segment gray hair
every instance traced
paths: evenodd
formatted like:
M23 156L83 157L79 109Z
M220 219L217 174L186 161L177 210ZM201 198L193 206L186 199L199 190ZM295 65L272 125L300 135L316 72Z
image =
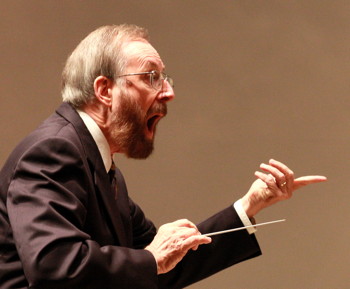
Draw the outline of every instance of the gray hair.
M129 41L140 39L150 40L146 29L134 25L124 24L118 25L102 26L91 33L85 38L79 44L68 58L65 65L62 75L62 97L64 102L68 102L75 107L78 108L85 104L92 102L95 98L93 83L97 76L102 75L114 80L122 73L127 63L127 58L123 53L123 44Z

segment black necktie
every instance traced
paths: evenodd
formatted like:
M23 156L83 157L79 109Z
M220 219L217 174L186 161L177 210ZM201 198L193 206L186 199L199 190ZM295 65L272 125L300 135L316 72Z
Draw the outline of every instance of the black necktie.
M112 164L111 168L108 173L110 179L111 185L112 190L114 194L114 198L117 199L117 182L115 174L115 170L116 168L114 162L112 162Z

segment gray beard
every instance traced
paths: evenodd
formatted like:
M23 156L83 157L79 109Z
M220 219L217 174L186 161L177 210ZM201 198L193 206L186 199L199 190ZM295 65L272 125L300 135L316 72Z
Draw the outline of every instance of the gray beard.
M147 139L144 132L147 126L147 119L148 115L157 111L166 114L166 104L158 104L153 108L151 109L145 114L137 103L131 100L131 98L123 94L121 97L119 109L113 121L113 125L112 138L114 142L128 158L141 159L145 159L150 156L154 149L154 140Z

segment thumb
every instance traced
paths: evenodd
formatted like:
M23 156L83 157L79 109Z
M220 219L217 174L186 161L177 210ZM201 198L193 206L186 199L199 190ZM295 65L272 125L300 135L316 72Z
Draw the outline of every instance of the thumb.
M293 187L294 190L296 190L304 186L315 183L322 182L326 181L328 179L324 176L315 175L313 176L306 176L300 177L294 180Z

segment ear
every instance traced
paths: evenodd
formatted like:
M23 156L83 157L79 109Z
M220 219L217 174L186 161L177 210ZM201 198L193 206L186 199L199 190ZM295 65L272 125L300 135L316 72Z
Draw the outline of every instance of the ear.
M94 90L96 98L98 101L109 107L112 105L112 89L114 82L108 78L104 76L98 76L94 81Z

